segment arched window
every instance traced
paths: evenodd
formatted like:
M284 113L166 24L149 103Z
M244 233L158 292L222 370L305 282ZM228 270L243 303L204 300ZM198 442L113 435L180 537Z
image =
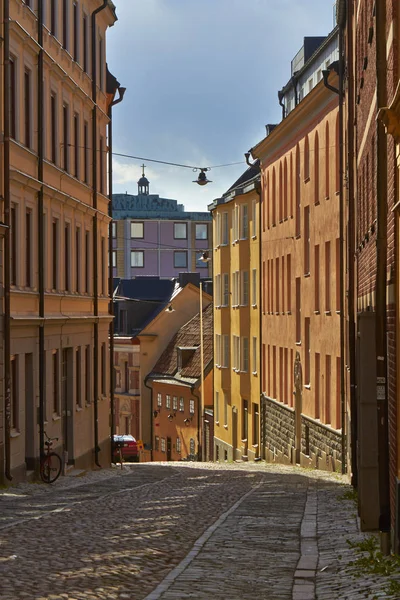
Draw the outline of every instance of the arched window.
M290 156L290 180L289 184L290 200L290 216L293 217L293 195L294 197L293 188L293 155L291 151Z
M329 198L330 194L330 179L329 175L330 165L330 153L329 124L327 121L325 131L325 198Z
M287 160L285 156L284 162L283 183L283 218L286 219L288 218L288 177Z
M264 220L263 229L265 232L265 227L266 225L269 230L270 226L270 180L269 173L268 171L266 178L266 193L265 197L266 201L264 204Z
M309 179L310 175L310 162L309 157L310 159L309 152L309 141L308 134L305 138L304 145L304 180L305 180Z
M282 162L280 162L279 167L279 221L280 223L283 219L283 183L282 166Z
M336 192L339 192L341 183L340 182L340 151L339 128L339 116L337 116L336 121L336 126L335 149L335 188Z
M275 167L273 167L272 178L271 200L272 206L272 226L276 226L276 180Z
M317 205L320 201L320 195L319 164L319 139L318 132L315 133L314 150L314 201Z

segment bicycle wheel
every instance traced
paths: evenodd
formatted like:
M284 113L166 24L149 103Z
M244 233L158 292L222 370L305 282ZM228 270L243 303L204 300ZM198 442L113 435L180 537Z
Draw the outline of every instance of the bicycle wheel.
M40 475L43 482L47 483L51 483L55 482L60 475L62 470L62 462L60 456L54 452L50 452L42 461L40 467Z

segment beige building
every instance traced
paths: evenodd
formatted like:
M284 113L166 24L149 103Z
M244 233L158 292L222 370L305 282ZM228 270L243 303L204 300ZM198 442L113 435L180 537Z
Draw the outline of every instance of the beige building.
M260 291L260 169L258 164L247 170L225 195L208 207L213 213L214 267L214 460L252 460L260 458Z
M110 464L110 428L108 331L110 320L108 301L108 228L107 135L109 104L116 90L106 89L106 31L117 19L112 1L89 0L61 2L11 0L10 5L10 21L5 23L3 46L6 82L5 100L9 105L9 119L5 132L5 152L9 151L9 171L5 160L4 194L6 214L11 233L5 247L9 260L10 316L10 349L5 351L5 380L9 377L11 393L4 401L10 409L10 418L6 423L6 468L13 477L21 478L36 467L43 448L44 436L58 437L55 447L67 464L78 467Z

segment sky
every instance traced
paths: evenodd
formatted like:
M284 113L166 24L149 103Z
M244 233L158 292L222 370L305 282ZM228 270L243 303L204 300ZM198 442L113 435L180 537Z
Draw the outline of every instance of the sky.
M206 211L208 204L223 194L246 169L244 154L265 136L265 124L280 122L281 114L277 93L289 80L291 60L303 44L303 37L327 35L334 27L334 0L186 0L115 0L118 20L107 34L107 61L110 70L127 90L123 102L113 108L113 152L201 167L240 162L239 165L211 169L206 176L213 182L203 187L191 182L199 175L190 169L161 165L146 161L146 175L150 182L150 193L178 200L189 211ZM143 161L114 157L114 192L136 194Z

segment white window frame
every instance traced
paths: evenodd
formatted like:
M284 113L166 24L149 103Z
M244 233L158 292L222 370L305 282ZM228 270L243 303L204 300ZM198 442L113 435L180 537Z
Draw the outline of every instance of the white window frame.
M184 397L180 397L179 400L179 410L180 412L184 412Z
M144 251L142 250L131 250L131 268L144 268ZM142 261L141 259L142 264L133 264L133 256L135 256L136 254L138 259L141 254L142 259Z
M179 437L177 437L176 440L176 451L177 453L181 453L181 441Z
M227 428L228 428L228 399L227 394L224 390L223 395L224 393L224 427Z
M257 354L258 342L257 337L253 337L252 339L253 343L252 342L253 347L252 352L252 372L253 374L257 374Z
M184 240L188 239L188 227L186 222L175 222L173 226L174 228L174 239L180 239ZM177 237L176 232L177 228L181 227L184 226L185 228L185 236L178 235Z
M249 338L247 337L242 337L241 340L241 351L240 355L241 361L241 372L247 373L249 369Z
M166 451L166 442L165 438L162 437L161 440L161 452L165 453Z
M208 239L208 224L206 223L196 223L195 226L195 238L196 240L200 240L207 241ZM205 228L205 237L201 236L199 238L197 231L198 227Z
M240 240L244 240L248 239L248 205L243 203L240 207Z
M130 231L131 239L143 239L144 237L144 222L141 222L131 221L130 226ZM134 234L134 230L137 226L140 229L139 225L140 227L141 225L141 235L136 235Z
M229 335L225 334L222 335L221 344L221 352L222 358L221 363L221 367L226 368L230 367L229 366L229 356L230 352L229 345Z
M178 398L177 396L173 396L173 401L172 405L174 411L178 410Z
M166 397L166 408L169 409L171 408L171 396L167 394Z
M159 393L157 395L157 405L158 407L162 407L162 395L163 394Z
M226 211L222 213L221 220L221 237L220 244L224 246L225 246L229 244L229 238L228 215L228 211L227 213Z
M222 302L221 306L225 307L229 306L229 273L223 273L222 276L222 286L221 290Z
M216 334L215 345L215 363L216 367L220 367L221 363L221 336L220 334Z
M252 204L252 237L253 239L257 237L257 201L253 199Z
M195 403L194 399L190 399L189 402L189 412L190 414L194 414L195 412Z
M241 283L240 287L241 291L241 295L240 302L241 306L247 306L249 302L249 272L247 271L242 271L241 274Z
M253 269L252 272L252 306L255 307L257 306L257 295L258 297L257 290L257 269Z

